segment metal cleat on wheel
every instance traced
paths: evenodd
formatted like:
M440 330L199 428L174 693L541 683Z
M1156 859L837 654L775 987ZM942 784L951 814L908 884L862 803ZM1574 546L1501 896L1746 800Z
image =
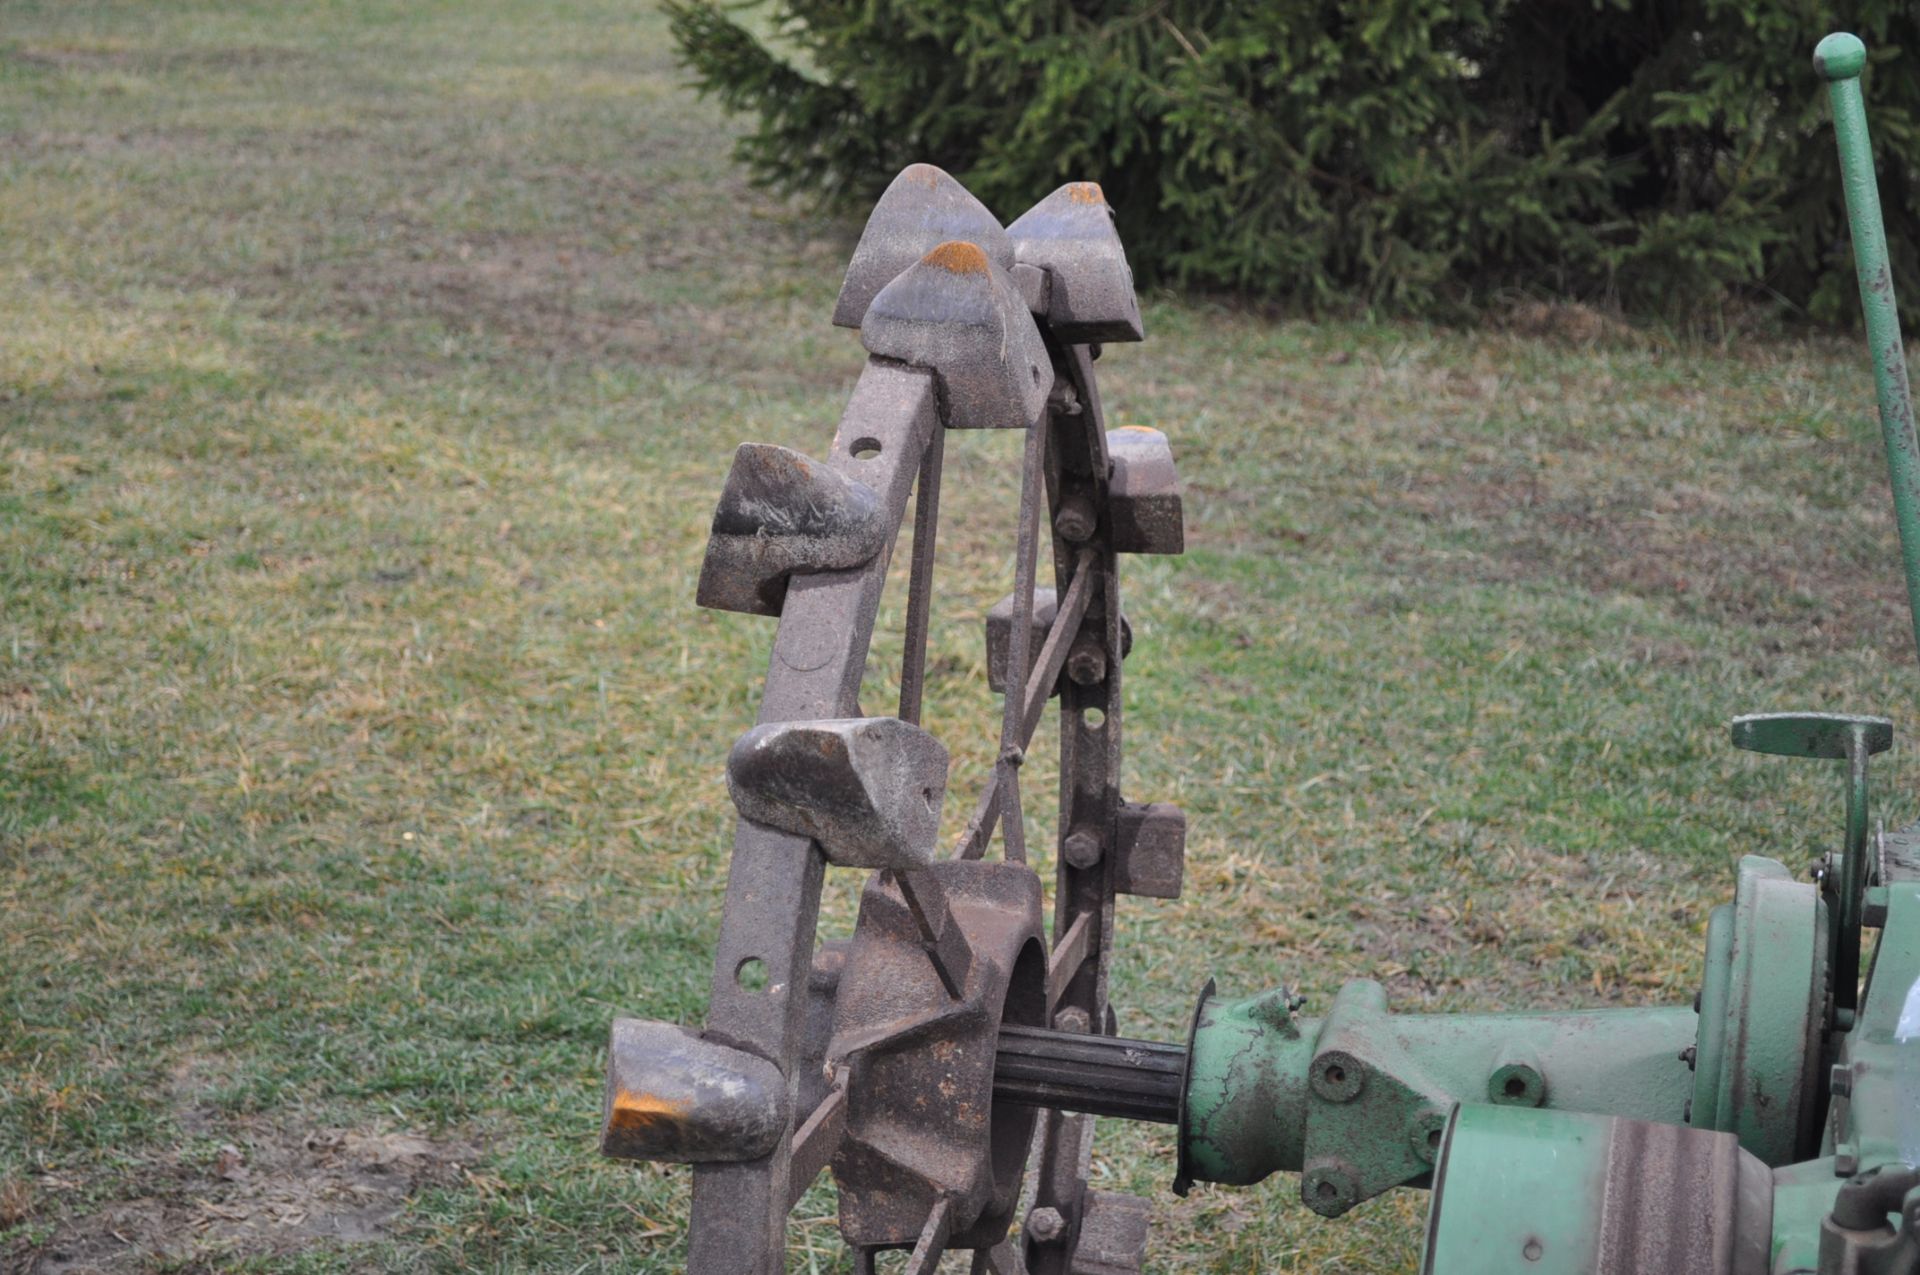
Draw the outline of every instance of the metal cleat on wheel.
M697 604L712 609L764 615L780 614L791 575L857 567L867 563L887 545L892 528L874 489L794 450L774 445L747 443L738 447L714 516L697 589Z
M933 860L948 770L948 751L928 731L896 718L856 718L761 724L743 735L728 755L727 782L739 814L752 821L815 840L829 863L847 867L906 870L925 866Z
M614 1022L607 1068L601 1140L602 1153L615 1158L682 1163L740 1162L766 1155L777 1145L788 1120L788 1085L777 1066L759 1057L706 1040L691 1030L664 1022L621 1017Z
M1053 363L1023 298L1005 269L975 243L956 240L939 244L884 287L872 301L861 324L862 342L870 354L933 370L939 380L941 417L949 428L1030 428L1040 416L1054 382Z
M1035 267L1045 272L1046 284L1032 300L1056 337L1066 344L1141 341L1144 331L1130 267L1114 223L1114 213L1097 182L1072 182L1058 188L1007 227L1017 265Z
M874 207L850 263L832 316L835 326L860 328L870 304L886 285L939 245L952 241L972 243L1006 271L1011 271L1015 261L1009 236L996 217L955 179L934 165L915 163L900 171Z
M1183 885L1186 823L1184 812L1177 806L1166 803L1141 804L1122 802L1117 811L1114 878L1116 892L1142 897L1178 899Z
M1161 431L1142 426L1128 426L1107 432L1106 441L1112 465L1112 540L1116 552L1167 555L1178 555L1184 552L1184 532L1182 487L1169 442Z
M1004 693L1015 614L1015 594L1008 593L988 610L985 625L988 688L993 692ZM1058 613L1058 593L1053 587L1041 587L1034 590L1028 651L1034 653L1040 652ZM1131 652L1133 635L1129 620L1122 613L1122 657ZM1067 660L1068 675L1082 681L1076 673L1085 665L1076 663L1075 656L1085 657L1085 651L1076 650L1069 653ZM1056 686L1049 690L1049 697L1059 694ZM1099 677L1088 677L1085 681L1099 681Z

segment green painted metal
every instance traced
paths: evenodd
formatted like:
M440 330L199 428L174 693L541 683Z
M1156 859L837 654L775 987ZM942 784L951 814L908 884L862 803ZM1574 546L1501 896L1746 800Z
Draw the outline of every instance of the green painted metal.
M1736 1133L1743 1147L1769 1165L1785 1164L1812 1152L1818 1140L1817 1082L1824 1011L1824 909L1813 885L1795 881L1785 867L1774 860L1748 855L1739 863L1734 902L1715 908L1709 923L1689 1121L1693 1127Z
M1848 763L1844 849L1826 874L1825 885L1835 920L1829 931L1828 957L1833 977L1833 1022L1841 1024L1857 1005L1861 927L1869 878L1868 831L1868 758L1892 746L1892 721L1879 717L1805 713L1752 715L1734 719L1731 732L1735 746L1769 754L1819 758L1845 758Z
M1597 1114L1463 1104L1448 1126L1420 1268L1427 1275L1764 1275L1770 1254L1774 1192L1771 1172L1727 1134Z
M1867 992L1855 1029L1845 1035L1835 1070L1836 1094L1828 1144L1846 1167L1866 1168L1886 1163L1920 1163L1920 885L1905 883L1889 889L1887 920L1875 948Z
M1248 1185L1278 1171L1300 1171L1303 1202L1330 1217L1393 1187L1424 1182L1435 1161L1446 1116L1457 1102L1497 1103L1610 1113L1679 1124L1693 1082L1682 1053L1695 1040L1695 1015L1689 1007L1463 1015L1402 1015L1390 1013L1380 984L1360 979L1345 985L1325 1019L1295 1018L1283 990L1239 1000L1208 1000L1201 1008L1194 1034L1181 1135L1184 1172L1199 1180Z
M1814 67L1828 82L1865 326L1874 364L1877 395L1916 643L1920 643L1920 441L1916 440L1914 412L1873 163L1871 142L1859 79L1867 61L1865 45L1854 35L1838 32L1826 36L1814 50Z
M1604 1117L1487 1105L1461 1107L1447 1130L1444 1157L1452 1185L1441 1184L1432 1201L1420 1271L1473 1271L1491 1275L1590 1275L1600 1235L1600 1207L1606 1184L1608 1125Z

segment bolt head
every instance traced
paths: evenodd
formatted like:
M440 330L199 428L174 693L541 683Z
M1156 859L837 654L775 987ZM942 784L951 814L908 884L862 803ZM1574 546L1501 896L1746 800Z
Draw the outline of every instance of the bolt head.
M1099 836L1090 829L1079 829L1069 834L1062 844L1063 855L1072 866L1084 870L1097 865L1104 854Z
M1106 674L1106 662L1104 653L1095 643L1076 644L1069 655L1066 664L1067 676L1076 684L1082 686L1092 686L1104 681Z
M1061 537L1072 543L1081 543L1091 538L1096 528L1096 518L1090 502L1083 496L1074 496L1065 500L1055 517L1054 527Z
M1053 1243L1063 1238L1066 1232L1066 1222L1059 1210L1052 1207L1034 1208L1028 1215L1024 1229L1028 1237L1040 1243Z

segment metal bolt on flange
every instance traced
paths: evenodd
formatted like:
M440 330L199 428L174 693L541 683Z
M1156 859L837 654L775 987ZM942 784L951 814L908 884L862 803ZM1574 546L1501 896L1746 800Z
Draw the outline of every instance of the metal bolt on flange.
M1487 1091L1489 1101L1500 1105L1538 1107L1544 1100L1544 1079L1537 1067L1521 1062L1509 1062L1496 1068L1489 1077Z
M1327 1050L1314 1060L1310 1074L1311 1083L1316 1093L1328 1101L1338 1103L1349 1102L1358 1096L1364 1087L1366 1078L1365 1065L1357 1058L1343 1050Z
M1301 1198L1308 1207L1323 1216L1335 1217L1351 1209L1360 1200L1356 1174L1343 1161L1327 1160L1309 1165L1301 1177Z
M1448 1117L1448 1113L1431 1107L1422 1111L1409 1122L1409 1142L1416 1156L1425 1163L1431 1164L1436 1161Z

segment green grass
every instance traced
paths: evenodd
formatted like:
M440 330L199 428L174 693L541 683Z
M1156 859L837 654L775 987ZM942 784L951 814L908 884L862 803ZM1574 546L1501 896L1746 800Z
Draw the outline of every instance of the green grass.
M731 125L684 90L656 11L610 0L201 4L14 0L0 43L0 1267L271 1271L680 1269L687 1176L597 1159L599 1051L616 1012L699 1021L731 834L720 760L751 719L772 627L691 604L706 521L734 444L748 438L822 450L862 361L854 338L826 323L853 232L752 193L725 160ZM1839 777L1828 768L1733 753L1723 731L1733 713L1803 706L1889 713L1912 736L1916 682L1864 361L1850 343L1729 344L1292 322L1157 297L1144 346L1111 348L1101 364L1111 417L1168 431L1188 480L1189 554L1129 562L1128 795L1184 804L1192 821L1186 898L1122 903L1121 1030L1172 1038L1208 972L1235 994L1287 979L1323 1007L1343 978L1377 976L1404 1010L1682 1000L1691 994L1707 913L1749 850L1801 864L1840 832ZM1327 1225L1296 1204L1292 1179L1173 1201L1166 1131L1105 1129L1101 1178L1160 1197L1153 1270L1396 1271L1411 1265L1425 1197L1400 1193ZM929 722L955 750L953 814L989 763L997 712L983 688L980 617L1008 585L1016 439L954 436ZM358 1244L312 1232L356 1184L403 1208ZM794 1229L797 1269L841 1269L822 1190ZM1911 751L1881 760L1890 822L1913 815ZM363 1148L405 1134L428 1141L383 1180ZM826 928L847 926L855 881L834 880Z

